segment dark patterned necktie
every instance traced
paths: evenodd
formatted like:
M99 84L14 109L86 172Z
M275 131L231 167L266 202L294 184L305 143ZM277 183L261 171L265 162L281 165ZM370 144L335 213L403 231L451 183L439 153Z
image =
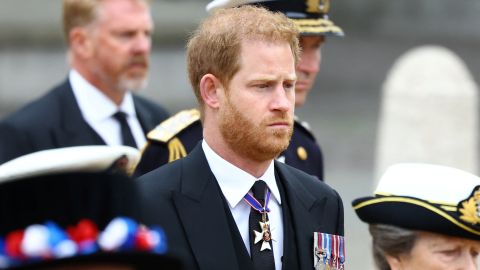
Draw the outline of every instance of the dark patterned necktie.
M255 209L251 208L249 219L249 231L250 247L251 259L253 263L255 269L260 270L275 270L275 263L274 259L272 242L270 236L270 230L268 230L268 236L265 235L265 230L261 226L261 222L268 221L268 214L263 221L262 214ZM252 192L254 197L258 200L263 207L264 201L266 189L267 188L266 184L263 180L259 180L255 182L252 188ZM255 243L256 235L258 241L258 234L263 232L263 239ZM262 249L262 244L268 244L272 249Z
M121 134L122 144L127 146L131 146L132 147L137 148L137 145L127 121L127 116L124 112L120 111L118 111L112 116L119 122L121 129Z

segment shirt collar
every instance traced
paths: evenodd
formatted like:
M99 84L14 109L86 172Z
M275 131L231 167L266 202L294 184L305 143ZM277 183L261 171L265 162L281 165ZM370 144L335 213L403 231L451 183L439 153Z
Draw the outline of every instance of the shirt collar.
M255 182L259 179L265 181L278 204L281 204L281 199L279 190L276 182L274 170L274 164L273 159L271 162L265 173L258 179L225 160L212 149L204 139L202 142L202 147L206 157L209 166L218 182L223 193L231 208L234 208L250 190Z
M118 106L104 94L79 74L76 70L72 69L69 74L69 80L74 94L83 116L91 121L96 122L102 121L111 117L116 112L120 110L132 117L136 117L136 113L134 107L133 98L130 92L127 92L120 106Z

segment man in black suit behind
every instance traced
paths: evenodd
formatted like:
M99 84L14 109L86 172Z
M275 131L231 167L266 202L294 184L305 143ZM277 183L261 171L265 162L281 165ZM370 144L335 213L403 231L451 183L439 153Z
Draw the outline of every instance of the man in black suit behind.
M343 240L343 204L337 192L321 181L294 168L273 159L288 146L292 133L295 98L295 65L298 59L299 50L296 26L282 14L270 12L262 8L250 6L220 10L203 22L189 41L187 48L187 58L189 77L200 107L204 139L185 157L157 169L139 178L138 182L142 193L142 207L147 222L163 225L170 244L171 250L187 262L187 269L221 270L234 269L313 269L314 257L328 254L332 258L339 254L332 249L314 249L314 234ZM343 259L337 260L336 269L343 267Z
M168 117L168 113L162 108L147 100L131 94L131 90L141 89L145 86L149 67L149 59L153 26L148 0L105 0L101 1L81 0L64 0L63 7L64 31L69 48L68 57L71 68L67 79L44 96L32 102L0 122L0 164L14 158L28 153L46 149L82 145L115 145L124 144L140 148L146 143L145 133L155 127L157 123ZM126 118L119 120L119 115Z

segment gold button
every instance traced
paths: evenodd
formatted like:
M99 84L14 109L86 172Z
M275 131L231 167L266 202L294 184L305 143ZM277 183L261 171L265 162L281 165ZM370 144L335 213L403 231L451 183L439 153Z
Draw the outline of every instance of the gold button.
M298 157L302 160L306 160L308 156L306 151L305 148L300 146L300 147L297 148L297 153Z

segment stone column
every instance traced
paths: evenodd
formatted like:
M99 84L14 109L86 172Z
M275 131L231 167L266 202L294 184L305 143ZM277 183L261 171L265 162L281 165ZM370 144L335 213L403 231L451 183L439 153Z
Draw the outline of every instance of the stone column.
M389 165L400 162L421 162L439 164L455 167L477 174L477 166L478 162L477 151L478 130L477 125L477 103L478 95L477 87L468 69L462 60L450 50L437 46L422 46L409 51L399 58L392 67L383 86L383 93L377 140L376 165L376 181Z

